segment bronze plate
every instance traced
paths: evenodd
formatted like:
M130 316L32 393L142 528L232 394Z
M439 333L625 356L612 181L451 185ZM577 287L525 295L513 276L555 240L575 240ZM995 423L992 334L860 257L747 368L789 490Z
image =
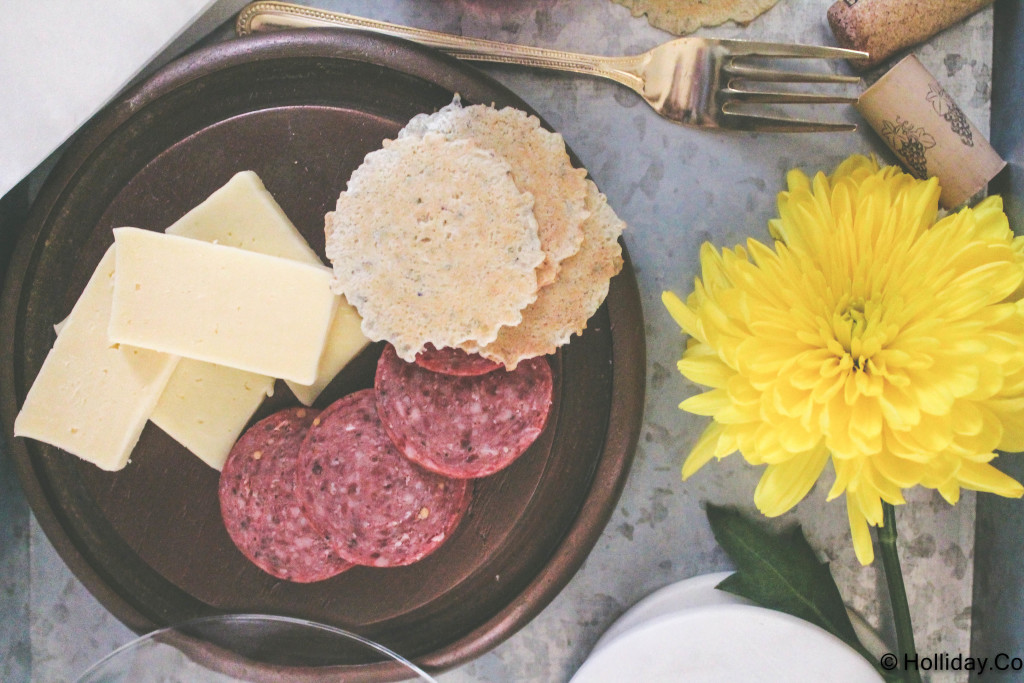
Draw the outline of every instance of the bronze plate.
M583 335L551 359L556 376L554 412L540 441L510 469L476 483L473 508L448 544L415 566L391 569L356 568L328 581L307 585L280 582L256 569L234 547L220 522L215 473L152 425L147 426L127 468L117 473L104 472L59 450L34 441L9 438L13 458L33 510L51 541L76 575L112 613L137 632L217 613L272 613L329 623L378 641L433 671L456 666L498 644L535 616L570 579L600 535L623 488L641 423L645 365L642 315L636 281L628 261L613 283L608 298ZM162 230L241 170L254 169L316 251L324 253L323 217L361 160L417 113L436 110L460 93L464 101L531 109L512 93L480 72L434 51L397 40L358 33L308 30L240 38L195 52L165 68L99 114L82 131L42 189L15 254L3 298L2 414L8 438L17 412L54 339L53 324L67 315L119 225ZM372 347L343 372L321 399L321 406L354 389L370 386L378 347ZM294 401L283 382L256 418ZM388 663L347 662L369 678L388 675Z

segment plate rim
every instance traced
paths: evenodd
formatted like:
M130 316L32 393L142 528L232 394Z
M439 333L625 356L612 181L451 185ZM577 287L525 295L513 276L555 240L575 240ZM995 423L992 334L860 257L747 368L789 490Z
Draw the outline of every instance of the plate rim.
M458 80L472 87L455 89L473 102L473 88L501 92L531 114L543 119L511 90L483 72L440 52L399 39L356 31L343 32L330 29L301 29L231 39L195 50L175 60L115 98L83 126L68 145L38 193L16 242L0 300L0 325L4 358L0 371L0 405L8 451L20 483L42 530L74 575L111 614L138 634L161 627L105 579L78 548L36 474L35 466L22 440L11 437L18 407L13 354L26 277L31 268L45 225L64 193L73 187L79 170L99 146L134 113L179 86L215 72L258 59L321 58L353 60L383 66L449 89L447 83ZM588 491L571 525L566 528L549 561L505 608L448 645L416 659L418 664L433 670L446 670L476 657L497 646L537 616L571 580L600 538L626 483L642 426L646 377L646 354L639 289L627 250L623 249L625 277L613 278L607 302L611 324L612 366L610 408L603 448ZM381 59L380 47L387 51L387 60ZM446 67L439 75L438 65Z

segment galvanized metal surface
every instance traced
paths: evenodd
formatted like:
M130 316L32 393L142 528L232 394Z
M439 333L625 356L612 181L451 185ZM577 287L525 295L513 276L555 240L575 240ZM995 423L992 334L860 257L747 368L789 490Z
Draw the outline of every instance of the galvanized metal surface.
M684 128L658 118L637 96L610 82L507 66L487 66L483 69L520 95L561 132L630 227L625 237L640 281L646 324L648 376L645 425L634 465L619 507L587 562L558 598L523 630L481 658L441 676L441 681L567 681L601 634L626 608L657 588L682 578L729 568L728 560L715 544L701 507L705 500L752 509L753 488L760 473L734 457L707 468L685 484L679 480L681 462L703 428L703 420L679 412L677 403L697 390L676 373L674 365L682 350L682 337L659 303L664 288L687 294L698 271L698 248L704 240L728 247L752 237L767 239L766 221L775 214L775 198L790 167L827 171L852 152L872 152L891 163L889 150L870 132L805 136L711 132ZM975 651L1024 654L1024 630L1019 547L1024 511L1019 502L985 497L980 507L977 547L973 495L952 508L936 497L919 491L899 513L901 547L920 651L967 654L971 641L973 589ZM66 568L28 514L6 469L0 468L0 678L6 681L66 681L134 634L107 614ZM464 0L448 2L317 0L312 5L447 32L597 54L626 54L646 50L670 37L608 0L521 0L515 3ZM988 132L993 67L992 52L993 12L990 8L914 50L982 131ZM853 556L843 504L824 502L827 481L782 522L801 521L812 543L829 560L848 602L875 625L885 624L883 587L874 567L862 568ZM1024 66L1024 19L1018 3L1003 1L998 9L997 37L1013 48L997 51L994 143L1012 160L1009 211L1019 227L1024 216L1020 164L1024 156L1019 108ZM824 17L829 0L785 0L745 28L729 24L701 32L716 37L834 44ZM44 172L37 172L21 192L32 197ZM16 227L16 218L2 226L4 242ZM1024 467L1006 457L1007 468L1024 475ZM967 680L963 674L944 674L932 680ZM844 118L858 120L851 109Z

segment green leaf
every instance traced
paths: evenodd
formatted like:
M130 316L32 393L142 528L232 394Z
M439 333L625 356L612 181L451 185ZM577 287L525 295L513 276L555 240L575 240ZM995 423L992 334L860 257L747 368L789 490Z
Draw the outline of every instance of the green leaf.
M705 511L716 539L737 567L737 571L719 584L717 588L746 598L764 607L787 613L815 624L838 637L856 650L878 668L878 662L860 642L849 618L844 601L826 563L820 562L798 524L777 533L751 520L735 509L716 506L709 503Z

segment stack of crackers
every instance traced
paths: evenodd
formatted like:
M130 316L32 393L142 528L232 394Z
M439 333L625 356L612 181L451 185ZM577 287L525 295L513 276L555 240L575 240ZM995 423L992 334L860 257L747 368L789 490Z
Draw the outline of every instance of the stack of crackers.
M400 357L410 362L426 347L463 349L514 369L521 360L551 353L581 331L607 295L610 280L623 266L619 239L625 226L583 169L573 167L561 136L542 128L538 119L514 108L498 109L483 105L464 106L457 100L435 113L415 116L396 138L370 154L352 175L333 212L326 214L326 254L334 266L334 289L358 309L367 338L391 342Z

